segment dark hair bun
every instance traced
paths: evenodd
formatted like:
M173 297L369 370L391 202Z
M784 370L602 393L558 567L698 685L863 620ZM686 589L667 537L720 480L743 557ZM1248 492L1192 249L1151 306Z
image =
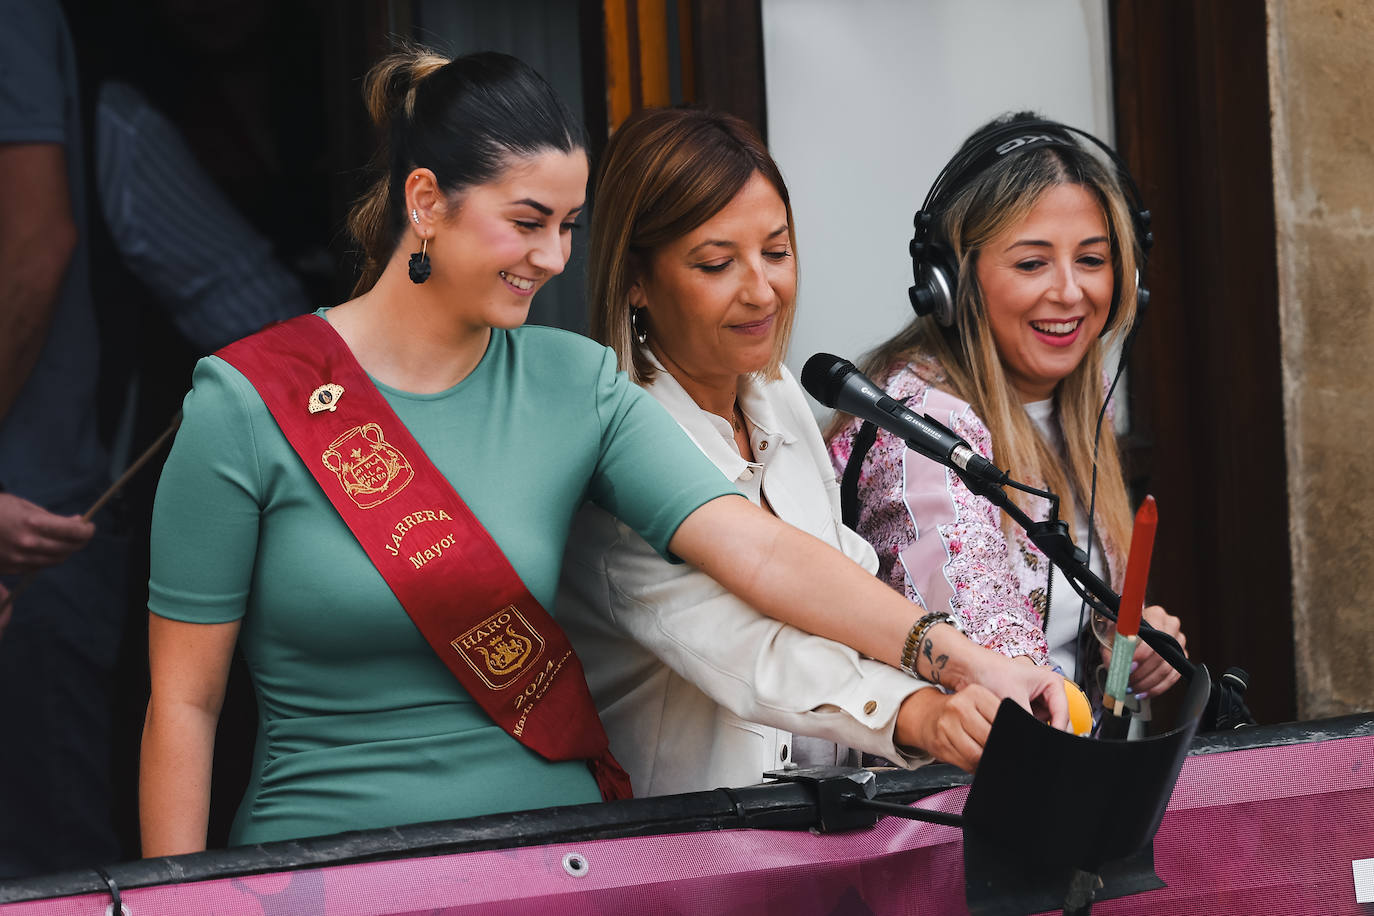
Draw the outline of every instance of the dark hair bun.
M364 266L354 293L370 289L382 272L406 229L405 180L415 168L430 168L444 193L454 194L501 177L513 158L528 158L545 151L571 152L585 147L584 130L553 89L535 70L513 56L486 51L450 60L424 48L406 47L384 58L370 70L364 82L364 101L383 138L376 165L381 174L349 214L348 228L363 250Z

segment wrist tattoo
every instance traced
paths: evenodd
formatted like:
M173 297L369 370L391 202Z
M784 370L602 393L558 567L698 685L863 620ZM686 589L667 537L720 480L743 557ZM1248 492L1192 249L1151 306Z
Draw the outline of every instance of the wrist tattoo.
M929 678L934 685L941 686L942 672L948 661L948 654L942 653L937 657L933 657L933 641L930 637L926 637L923 642L922 653L927 661L929 669Z

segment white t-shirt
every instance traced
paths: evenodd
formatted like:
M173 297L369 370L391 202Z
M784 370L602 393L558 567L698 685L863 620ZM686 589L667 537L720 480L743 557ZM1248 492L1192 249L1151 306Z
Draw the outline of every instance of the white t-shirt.
M1051 663L1060 668L1069 679L1077 679L1076 646L1080 626L1089 626L1091 611L1082 607L1082 601L1059 569L1053 566L1049 614L1046 633ZM1056 452L1063 454L1062 434L1053 416L1054 406L1053 399L1025 403L1024 408L1037 429ZM1087 514L1085 505L1077 501L1071 524L1076 543L1086 551ZM1090 568L1098 577L1106 578L1104 553L1096 536L1091 551Z

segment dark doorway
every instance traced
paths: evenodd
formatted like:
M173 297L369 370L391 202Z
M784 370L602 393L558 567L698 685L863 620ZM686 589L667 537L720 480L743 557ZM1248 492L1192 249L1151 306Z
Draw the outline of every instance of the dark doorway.
M1151 596L1182 618L1191 656L1217 669L1240 664L1254 677L1247 699L1260 722L1290 721L1296 713L1286 465L1282 396L1265 12L1263 4L1235 4L1212 0L1114 0L1110 9L1118 145L1153 212L1155 243L1148 276L1153 298L1131 362L1133 431L1128 446L1131 481L1137 496L1153 492L1161 510Z

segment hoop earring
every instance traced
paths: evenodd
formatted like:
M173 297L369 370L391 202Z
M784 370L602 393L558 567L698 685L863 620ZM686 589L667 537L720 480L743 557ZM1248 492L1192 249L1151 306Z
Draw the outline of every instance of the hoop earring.
M414 284L422 284L429 278L431 271L431 264L427 254L427 238L422 240L422 250L411 254L409 261L409 277Z
M641 346L647 343L648 336L647 328L643 322L642 315L646 310L642 307L631 307L631 319L632 333L636 342Z

